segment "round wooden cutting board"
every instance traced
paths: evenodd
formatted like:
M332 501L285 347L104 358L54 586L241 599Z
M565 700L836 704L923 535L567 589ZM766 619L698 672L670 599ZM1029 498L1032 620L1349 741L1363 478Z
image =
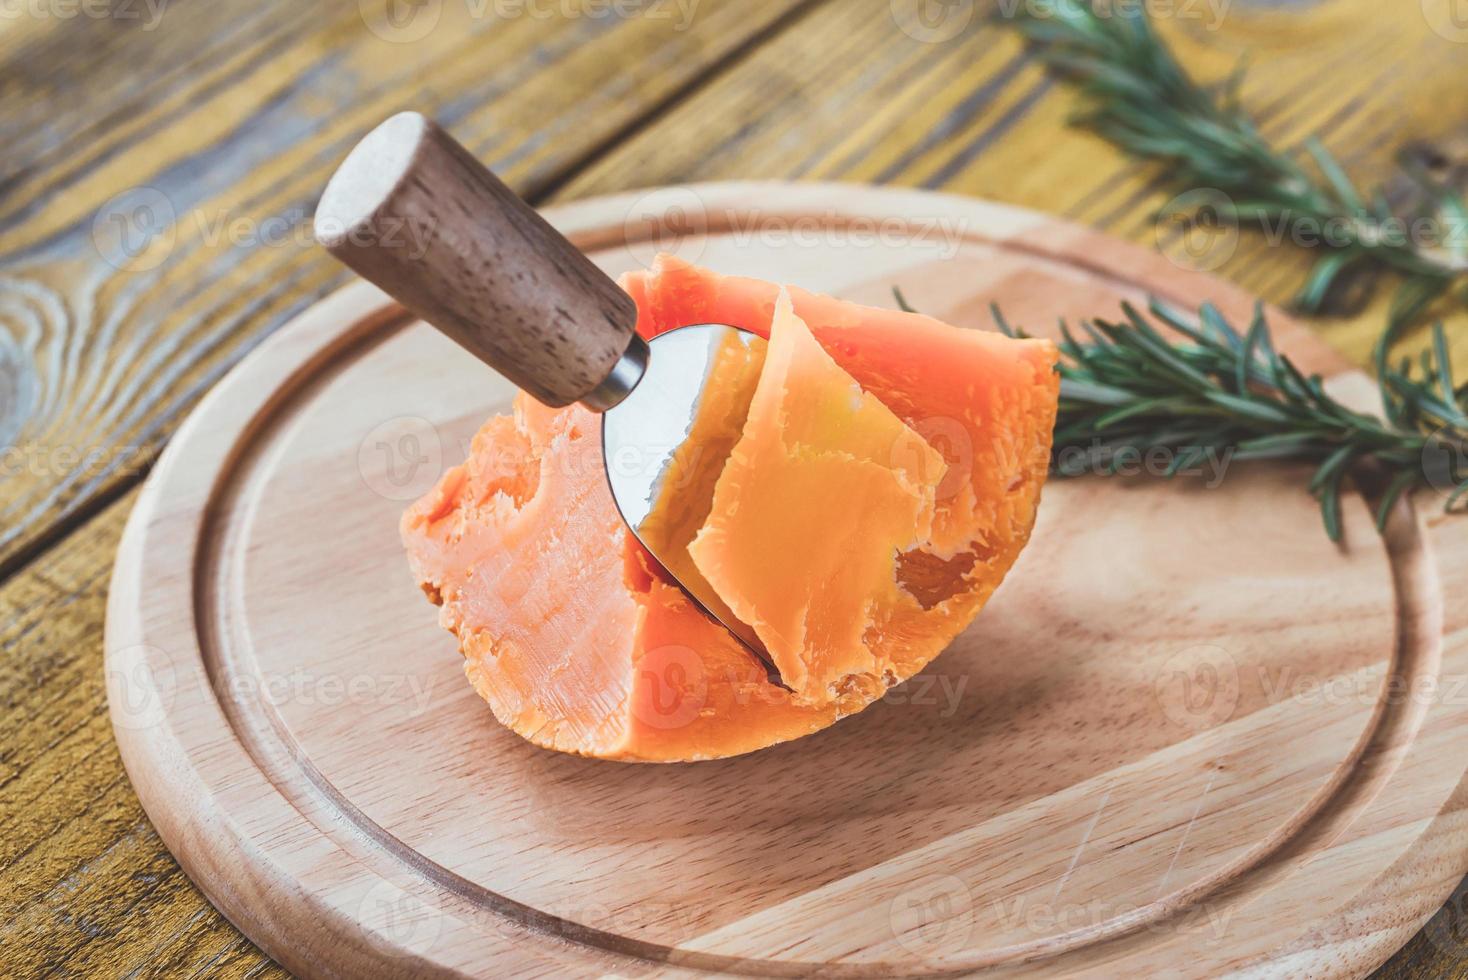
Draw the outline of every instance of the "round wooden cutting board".
M1171 482L1140 476L1051 482L1032 543L978 622L923 674L829 731L737 759L672 766L619 765L541 751L499 726L465 681L455 643L413 584L396 533L400 511L463 455L478 424L510 405L509 385L364 284L321 302L248 357L203 403L169 446L132 515L112 580L106 651L112 716L128 772L157 830L210 900L272 956L301 975L658 976L696 973L896 977L941 974L1358 976L1379 963L1425 923L1468 869L1468 605L1468 518L1447 518L1427 495L1399 505L1383 539L1360 498L1347 501L1345 545L1329 543L1298 467L1211 464ZM612 274L647 263L661 246L709 266L890 306L895 284L915 306L953 323L988 328L991 300L1032 330L1152 294L1184 306L1208 300L1244 320L1253 303L1236 289L1141 250L1030 212L922 192L827 185L714 184L577 202L548 216ZM1278 344L1341 391L1371 387L1303 329L1276 316Z

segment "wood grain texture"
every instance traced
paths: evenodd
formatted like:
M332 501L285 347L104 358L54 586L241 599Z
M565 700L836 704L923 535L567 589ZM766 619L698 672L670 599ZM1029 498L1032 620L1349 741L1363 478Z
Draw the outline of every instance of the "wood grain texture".
M1126 973L1364 976L1430 918L1468 867L1467 763L1447 756L1468 718L1468 619L1445 603L1465 573L1468 524L1403 506L1383 539L1364 500L1352 501L1344 549L1326 540L1290 468L1234 466L1222 484L1084 479L1050 486L1031 548L979 622L895 697L821 734L735 760L686 766L622 766L542 752L495 724L459 677L452 643L404 580L395 519L403 501L433 481L488 412L507 410L514 388L362 283L319 304L239 367L191 418L148 483L120 549L108 606L107 677L115 729L134 785L174 853L217 904L275 956L304 975L752 974L896 977L937 973L1105 976ZM625 217L637 203L698 199L707 228L678 243L714 267L889 304L893 284L948 321L980 327L990 301L1087 310L1152 293L1181 306L1211 295L1230 316L1250 308L1243 292L1046 216L954 197L844 185L734 183L590 200L550 214L609 273L637 266L645 243ZM1339 388L1363 380L1300 326L1281 321L1276 343ZM952 237L920 240L943 217Z
M445 0L444 29L418 42L390 44L364 30L355 3L249 4L173 0L161 21L20 16L0 21L0 187L0 378L0 444L26 454L0 480L5 585L0 586L0 805L7 806L1 878L6 961L23 947L20 974L74 956L110 975L213 968L248 971L268 964L189 887L150 833L115 764L100 704L101 583L126 514L128 495L189 405L258 338L340 281L293 246L237 248L223 236L221 215L303 223L327 170L355 136L398 107L428 108L459 133L472 126L472 148L538 201L701 177L821 176L940 186L1059 213L1156 247L1152 215L1170 197L1099 140L1062 128L1074 99L1031 66L1011 39L972 19L951 40L925 45L894 29L885 0L810 3L700 2L692 28L532 18L465 24L460 4ZM1203 76L1222 77L1245 50L1254 52L1245 97L1270 137L1292 145L1317 132L1365 184L1387 179L1396 147L1418 142L1463 161L1467 59L1410 4L1400 13L1371 0L1286 4L1235 1L1220 24L1178 17L1159 25ZM111 197L143 183L179 195L190 232L160 266L131 275L104 264L89 241L92 217ZM1381 974L1468 978L1468 920L1463 891ZM1278 302L1286 299L1309 263L1303 251L1246 234L1219 272ZM1353 315L1313 322L1331 344L1363 364L1381 317L1380 302ZM167 894L150 917L133 916L132 896ZM68 460L97 452L113 474ZM158 889L141 882L165 868ZM70 903L78 888L97 900Z
M12 127L5 157L7 195L0 209L0 273L6 286L0 344L0 436L7 447L0 496L0 577L65 528L67 519L135 483L182 414L236 359L291 315L345 280L346 273L310 241L309 214L330 172L356 139L394 110L410 107L431 113L532 201L716 65L800 7L800 0L709 4L697 18L517 15L502 4L432 3L397 27L377 21L374 4L332 0L321 4L169 4L151 31L136 21L107 18L12 20L16 83L0 94L0 110ZM58 98L87 101L61 125L34 126L33 113L73 77L86 77Z
M637 305L454 138L418 112L394 114L368 134L333 174L313 217L316 238L331 254L543 403L557 408L595 396L627 349L637 323Z
M110 733L104 689L101 634L107 572L136 492L114 503L65 546L49 553L0 589L0 747L0 856L4 885L0 889L0 956L8 975L26 977L67 970L77 975L122 976L139 971L160 975L279 976L285 975L209 906L163 847L127 780Z
M950 4L953 15L935 34L923 31L915 0L890 4L828 3L665 114L568 183L564 192L580 197L654 183L769 177L895 183L964 193L1045 211L1164 251L1186 267L1214 272L1271 302L1285 304L1303 281L1315 256L1308 247L1245 230L1202 245L1183 243L1157 168L1138 168L1104 141L1065 126L1077 104L1071 90L1047 77L1010 34L983 20L984 11L1014 6ZM1416 8L1387 18L1374 0L1334 0L1317 4L1231 3L1220 14L1200 3L1171 5L1180 13L1156 21L1185 64L1202 79L1223 79L1249 55L1242 100L1255 113L1268 140L1298 152L1308 136L1319 136L1364 187L1390 182L1399 149L1440 150L1450 161L1463 159L1468 118L1468 46L1446 37ZM1383 321L1389 287L1369 307L1314 323L1331 344L1364 364Z

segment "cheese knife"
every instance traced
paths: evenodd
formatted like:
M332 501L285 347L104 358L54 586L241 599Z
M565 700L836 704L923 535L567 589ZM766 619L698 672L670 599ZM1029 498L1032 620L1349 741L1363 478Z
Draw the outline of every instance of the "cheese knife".
M686 441L718 355L729 344L763 344L755 334L726 324L685 325L646 341L636 332L636 304L619 286L437 124L416 112L401 112L378 125L352 149L329 180L314 216L315 237L332 255L548 407L561 407L577 402L601 416L603 460L613 500L629 528L693 600L768 664L770 659L753 629L735 617L701 577L676 575L671 561L643 533L678 449Z

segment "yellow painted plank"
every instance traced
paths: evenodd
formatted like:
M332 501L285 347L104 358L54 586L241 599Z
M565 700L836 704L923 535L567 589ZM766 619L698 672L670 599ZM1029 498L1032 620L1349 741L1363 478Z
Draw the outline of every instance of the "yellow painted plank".
M14 139L44 165L30 172L8 155L0 172L14 190L0 202L3 273L28 284L19 304L40 324L33 360L50 373L35 404L53 406L38 428L46 450L103 448L114 458L146 462L197 392L255 338L341 276L299 244L241 247L216 235L222 217L259 219L307 206L344 144L387 111L410 103L441 111L484 157L502 164L518 187L534 190L576 171L560 198L686 179L783 176L906 183L974 193L1066 215L1150 244L1157 240L1152 215L1169 197L1102 142L1062 127L1074 100L1027 62L1012 38L976 20L938 44L914 40L894 21L889 0L839 0L816 7L651 120L639 120L687 83L699 65L731 56L737 41L771 22L790 5L705 2L706 22L674 39L637 24L600 33L583 24L456 26L405 52L369 35L351 3L279 18L306 17L304 36L235 34L236 43L207 44L209 12L226 4L178 5L203 57L159 82L102 62L99 81L156 86L134 111L57 120L60 137L39 132ZM212 910L167 857L128 790L106 727L100 660L105 577L132 495L124 495L0 587L0 944L25 951L19 972L65 963L114 976L137 970L244 975L269 963ZM1367 184L1388 176L1393 145L1412 138L1445 145L1465 107L1468 47L1447 40L1414 16L1385 17L1379 3L1339 0L1291 11L1255 10L1237 1L1216 31L1181 21L1162 25L1204 77L1222 76L1245 48L1257 51L1245 100L1260 107L1266 134L1290 146L1317 130ZM179 230L164 263L153 270L119 271L98 262L86 217L121 187L156 182L183 203ZM1468 977L1462 890L1454 905L1380 975ZM1267 248L1246 235L1219 273L1283 301L1309 264L1292 250ZM72 28L46 23L0 28L0 63L61 57ZM1354 357L1364 357L1381 305L1325 325L1330 338ZM39 474L0 486L0 505L50 492L72 472L43 454ZM64 490L39 521L126 486L117 473L94 488ZM53 86L42 78L32 89L0 91L0 119ZM94 48L125 60L148 48L111 36ZM48 318L57 308L92 332L84 344ZM3 326L22 347L27 323L12 312ZM83 392L84 417L63 411L70 393ZM574 168L607 141L615 145L579 173ZM123 313L106 344L98 343L109 317ZM296 122L303 128L285 138L275 129Z
M1078 103L1071 90L1048 80L1010 33L976 15L951 37L928 43L895 29L891 11L913 5L854 2L824 7L805 24L760 50L744 67L659 119L658 124L584 173L564 191L577 197L638 183L741 177L783 177L890 182L967 193L1055 213L1151 246L1164 244L1186 264L1197 264L1171 245L1174 224L1156 220L1175 194L1162 186L1158 167L1138 167L1102 140L1065 125ZM1388 13L1376 0L1337 0L1318 4L1225 4L1223 18L1214 22L1205 3L1172 5L1199 15L1161 19L1158 27L1201 81L1224 79L1247 52L1250 56L1243 96L1270 141L1295 152L1307 136L1318 135L1367 188L1392 178L1396 150L1409 142L1463 149L1461 120L1468 115L1468 45L1439 33L1423 15ZM1272 243L1246 228L1228 256L1209 254L1206 264L1273 302L1287 304L1311 267L1310 250ZM1390 289L1382 289L1374 303L1352 315L1321 319L1322 333L1346 354L1363 364L1383 320ZM961 17L968 4L948 7Z
M331 169L358 136L392 112L410 106L436 114L521 191L533 196L755 39L792 21L811 0L708 0L688 19L686 4L663 1L630 18L603 4L578 17L542 17L537 6L449 3L420 6L395 28L378 23L375 5L346 0L304 5L276 0L273 4L192 4L166 8L154 30L127 30L106 18L30 19L11 51L12 84L0 88L0 115L10 132L0 176L8 191L0 200L0 375L7 379L0 408L0 578L60 532L67 515L95 506L129 487L200 393L258 339L345 279L344 271L310 243L310 213Z
M165 850L142 811L128 783L110 733L104 689L102 630L107 569L135 494L129 494L0 590L0 747L0 930L7 976L28 976L58 970L77 975L124 976L135 970L154 975L243 975L259 967L269 975L284 975L208 905Z

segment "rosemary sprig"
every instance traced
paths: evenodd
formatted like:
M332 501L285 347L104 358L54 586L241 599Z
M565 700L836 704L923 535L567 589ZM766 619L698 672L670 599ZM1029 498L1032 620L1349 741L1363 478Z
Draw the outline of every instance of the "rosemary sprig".
M1334 541L1341 536L1341 496L1347 480L1372 473L1378 496L1377 524L1383 528L1397 500L1413 489L1428 485L1444 492L1449 511L1468 501L1468 385L1454 382L1443 326L1433 328L1433 345L1416 361L1392 357L1397 337L1468 271L1468 206L1463 196L1405 158L1400 162L1412 192L1394 206L1383 190L1364 196L1318 139L1304 144L1312 167L1270 145L1238 100L1242 72L1211 88L1193 80L1153 30L1142 5L1106 5L1104 12L1085 0L1059 0L1046 4L1016 4L1010 19L1049 69L1081 85L1087 103L1077 120L1138 160L1163 163L1162 178L1181 191L1208 189L1226 219L1284 229L1308 221L1327 248L1298 294L1297 306L1317 312L1348 269L1369 262L1398 271L1403 277L1375 357L1383 416L1354 411L1329 394L1318 376L1306 376L1275 347L1261 306L1242 332L1208 304L1195 317L1153 300L1146 313L1124 304L1124 320L1081 322L1082 341L1062 322L1061 394L1052 461L1060 474L1114 473L1129 460L1153 457L1161 449L1169 477L1206 460L1295 459L1315 464L1309 488L1319 501L1326 530ZM1457 229L1437 240L1419 240L1408 229ZM1018 335L995 307L995 320L1007 334Z
M1080 85L1087 104L1075 119L1138 160L1165 163L1164 179L1179 190L1211 189L1223 195L1215 201L1226 219L1282 229L1307 225L1326 248L1297 296L1296 304L1306 312L1318 312L1344 272L1366 261L1390 267L1405 277L1397 308L1414 315L1468 269L1468 206L1462 196L1404 157L1400 164L1412 192L1395 209L1383 191L1364 196L1332 155L1314 138L1304 144L1314 168L1308 168L1267 143L1238 99L1242 70L1214 87L1195 83L1153 29L1142 4L1106 4L1103 11L1085 0L1059 0L1044 4L1021 4L1007 17L1051 71ZM1438 229L1427 241L1415 240L1424 228ZM1418 308L1408 312L1406 300L1413 300Z
M1376 357L1384 411L1382 418L1351 409L1327 393L1319 375L1305 376L1287 356L1276 350L1261 304L1246 330L1235 329L1215 307L1206 303L1195 317L1153 299L1148 314L1123 303L1124 321L1093 320L1079 324L1085 343L1062 321L1060 406L1054 437L1053 465L1059 474L1114 473L1125 461L1163 450L1168 463L1163 475L1172 476L1206 459L1295 459L1317 465L1308 489L1318 498L1327 532L1333 541L1341 536L1341 495L1347 479L1366 470L1376 470L1384 484L1377 509L1377 527L1384 527L1394 504L1405 492L1427 485L1446 492L1448 511L1468 500L1468 385L1454 381L1442 324L1433 329L1433 346L1414 364L1413 359L1391 360L1392 332L1383 337ZM1025 336L1009 325L996 305L992 310L1000 330L1011 336ZM1178 342L1158 329L1159 322L1183 336Z

